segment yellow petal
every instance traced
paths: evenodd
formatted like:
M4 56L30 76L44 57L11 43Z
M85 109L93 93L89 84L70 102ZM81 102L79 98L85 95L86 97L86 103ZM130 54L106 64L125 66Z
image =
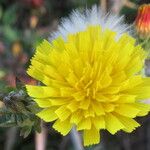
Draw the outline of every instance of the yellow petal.
M81 59L81 58L78 57L72 62L73 68L77 76L80 77L82 76L83 67L83 63Z
M78 110L72 114L71 117L70 121L71 123L75 123L76 125L80 122L83 117L83 112L80 110Z
M65 48L67 52L70 56L71 57L74 59L76 59L77 58L79 54L75 45L73 42L68 42L70 43L65 43Z
M100 129L105 129L105 121L103 116L98 116L100 117L96 117L92 118L93 123L95 127L95 128L99 130Z
M49 77L45 74L44 75L42 70L39 70L35 68L32 66L31 65L27 72L29 75L40 81L44 84L50 86L56 87L57 89L60 85L63 86L68 86L70 85L65 82L53 79Z
M135 86L136 88L136 86L141 84L143 82L142 77L141 75L135 75L137 76L133 76L131 77L127 80L121 84L120 91L123 91L125 94L125 91L128 95L130 93L126 92L126 91L130 89L134 89Z
M142 87L138 86L134 88L126 91L130 94L137 95L136 99L140 100L144 100L145 99L150 98L150 86L143 87L141 86Z
M38 80L47 85L49 85L49 83L48 82L44 82L44 77L41 71L40 71L36 69L31 66L30 67L27 72L29 75Z
M143 79L142 77L142 83L138 86L150 86L150 78L148 77L144 77Z
M135 107L141 111L136 115L139 116L143 116L147 115L150 111L150 104L145 104L141 102L137 103L135 103L134 106Z
M49 122L56 120L58 118L55 112L55 110L58 108L56 107L52 107L44 109L38 113L37 112L37 116L44 120L44 121Z
M122 94L116 102L117 103L122 103L120 104L125 103L134 103L136 100L136 95L132 95L124 94L123 96Z
M51 65L45 64L42 62L36 61L38 60L33 59L31 62L32 66L33 66L38 70L42 71L43 73L51 78L57 79L58 80L63 81L63 78L61 74L59 74L55 67Z
M38 98L45 98L54 97L58 97L60 95L58 89L52 88L53 87L42 86L38 86L26 85L26 88L28 93L31 97Z
M84 59L84 62L87 62L89 60L89 56L88 51L91 50L90 37L90 36L89 32L81 32L78 34L79 42L79 53L81 54L83 59Z
M120 53L118 58L119 60L117 62L116 67L120 69L118 70L121 70L125 68L130 60L130 56L134 49L134 45L133 45L130 43L126 43L122 48L122 50L118 52Z
M70 97L70 93L74 93L75 91L73 88L69 87L62 87L61 89L60 87L60 92L62 97Z
M77 127L77 131L78 130L91 129L91 119L89 118L85 118L84 120L84 118L78 123Z
M68 109L64 106L62 106L58 108L55 112L60 120L63 121L67 119L70 115L72 113L68 110L70 109Z
M78 82L78 78L76 76L73 72L70 72L66 78L66 79L71 86L73 86Z
M132 60L131 62L130 60L130 62L126 68L126 72L128 76L133 75L141 70L144 64L143 61L142 62L140 56L138 57L135 56Z
M67 108L72 112L74 112L78 109L79 103L75 101L73 101L68 104L70 105L67 105Z
M126 79L126 75L124 71L119 71L121 72L115 72L113 76L112 77L112 85L116 85L121 83L122 82Z
M70 120L69 118L63 121L59 120L59 119L53 124L53 128L59 132L63 135L65 136L66 135L69 133L72 127L72 123L71 125Z
M86 110L84 110L84 116L85 118L90 117L94 117L95 116L95 112L94 112L92 107L90 107Z
M41 63L45 64L49 64L50 65L51 64L49 60L48 58L47 60L47 58L49 54L47 54L40 52L37 48L37 50L31 61L34 60L35 60ZM50 51L51 53L51 50Z
M84 142L84 146L90 146L88 145L98 144L100 141L100 135L99 130L97 130L93 125L92 128L89 130L84 130L83 136Z
M52 99L49 99L49 100L51 103L51 105L56 106L65 105L63 104L68 104L70 101L70 99L66 98L56 98Z
M110 73L106 68L105 70L101 76L100 82L101 86L101 88L105 88L109 86L111 84L112 80L111 76L108 74Z
M126 117L116 114L115 115L118 119L124 126L124 129L123 130L127 132L131 132L136 129L136 128L140 126L140 124L138 123L133 119Z
M86 108L87 110L90 104L90 99L88 98L86 99L81 101L79 105L79 108L84 109L86 110Z
M115 112L119 113L119 114L127 117L132 118L136 117L137 115L140 111L138 108L131 104L123 104L119 105L119 106L115 108Z
M101 94L103 93L99 93L97 92L95 96L95 99L99 102L104 102L109 101L109 98L108 98L103 95Z
M42 108L46 108L52 106L52 103L47 99L32 99Z
M100 116L98 115L104 115L105 113L104 109L101 103L97 102L92 102L92 106L93 110L96 114L96 115Z
M48 41L44 39L42 43L41 42L39 51L42 53L43 53L43 48L45 53L45 54L49 54L51 50L51 45L49 41L48 43Z
M65 82L66 77L66 75L67 77L71 68L71 65L66 62L64 61L66 60L62 60L63 63L59 64L59 66L57 66L57 70L62 76ZM69 85L67 82L66 83ZM65 56L61 56L63 57ZM66 58L64 58L64 59L65 59Z
M118 118L114 116L114 115L110 113L106 115L105 116L105 121L106 129L112 134L114 134L118 131L125 128L123 124L117 119Z
M119 92L120 88L121 87L116 86L115 88L115 86L113 87L109 86L111 87L108 87L102 90L101 92L104 94L117 94Z
M82 91L78 91L80 92L73 93L72 96L76 99L74 100L79 101L84 100L85 96L84 92Z
M103 103L102 105L105 111L106 112L110 112L114 111L115 107L115 104L107 103Z
M55 47L57 50L61 52L65 47L65 45L62 37L58 37L58 38L52 41L53 47Z

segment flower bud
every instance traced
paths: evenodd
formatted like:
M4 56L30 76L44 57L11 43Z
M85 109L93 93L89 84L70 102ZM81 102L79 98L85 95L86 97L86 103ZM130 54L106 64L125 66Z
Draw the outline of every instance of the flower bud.
M136 16L135 24L137 32L141 38L149 38L150 36L150 4L145 4L143 5L142 5L139 7L137 17Z

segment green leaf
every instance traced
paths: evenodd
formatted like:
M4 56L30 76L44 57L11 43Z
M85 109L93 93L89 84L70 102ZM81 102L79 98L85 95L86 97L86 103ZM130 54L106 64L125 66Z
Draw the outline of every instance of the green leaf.
M2 28L5 38L6 41L10 41L11 42L15 41L19 39L19 35L18 31L13 28L12 28L8 25L7 25Z
M26 126L22 128L20 132L20 136L23 136L25 139L31 132L32 128L30 126Z
M30 97L28 97L24 90L18 90L14 91L14 90L10 92L1 93L1 98L5 105L3 108L0 108L0 127L14 127L12 126L18 127L21 129L21 133L20 133L23 137L27 137L30 133L33 130L39 132L41 131L41 125L40 127L41 121L35 114L39 111L39 107L34 103Z
M1 19L3 14L3 10L1 6L0 7L0 21Z
M17 7L18 9L17 5L12 5L9 7L10 8L6 10L3 16L3 23L7 25L11 25L16 22L17 16Z

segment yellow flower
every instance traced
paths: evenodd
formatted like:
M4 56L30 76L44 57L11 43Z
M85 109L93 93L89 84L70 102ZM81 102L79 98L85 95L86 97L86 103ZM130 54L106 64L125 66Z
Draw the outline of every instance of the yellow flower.
M131 132L140 125L133 118L146 115L150 109L149 105L142 102L142 100L150 97L150 79L142 76L140 72L143 66L144 60L146 56L141 46L135 46L135 40L127 34L124 34L116 41L116 33L110 30L102 31L99 26L90 26L84 31L82 31L75 34L68 34L68 37L66 41L61 38L57 38L50 43L45 40L37 47L36 54L32 59L30 68L28 70L28 74L34 78L40 81L45 85L41 86L36 86L28 85L26 86L28 93L38 104L43 110L37 114L42 119L47 122L55 121L52 127L64 135L68 134L72 127L75 126L78 131L83 131L83 137L85 146L99 143L100 139L99 131L102 129L108 130L111 134L115 134L118 130L123 130L127 132Z
M150 4L145 4L141 6L140 6L138 10L138 12L135 23L136 27L136 29L139 34L142 38L150 38Z

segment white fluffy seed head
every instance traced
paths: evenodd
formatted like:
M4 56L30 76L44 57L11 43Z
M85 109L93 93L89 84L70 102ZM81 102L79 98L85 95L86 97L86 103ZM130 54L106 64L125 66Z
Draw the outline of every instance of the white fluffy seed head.
M81 13L78 9L73 11L68 18L63 18L56 32L52 33L49 39L50 41L56 38L61 36L64 39L66 39L68 34L72 33L76 33L80 31L84 31L89 25L97 25L101 26L102 30L109 29L116 32L117 34L117 38L118 38L124 33L129 31L130 26L126 25L123 21L123 16L120 16L109 13L105 15L104 16L102 12L98 7L94 5L91 9L86 9L82 12Z

